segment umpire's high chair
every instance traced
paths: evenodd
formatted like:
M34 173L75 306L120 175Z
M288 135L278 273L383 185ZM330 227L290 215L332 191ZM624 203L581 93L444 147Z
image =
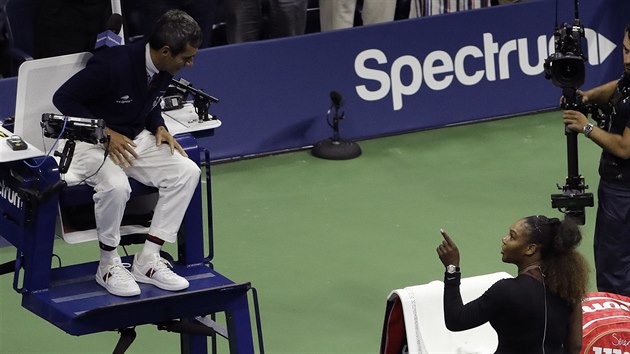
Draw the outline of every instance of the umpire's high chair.
M188 289L178 292L165 291L150 285L140 284L142 292L138 297L124 298L111 295L94 281L98 261L57 267L52 266L56 234L71 243L94 240L96 235L89 222L77 227L77 217L71 224L68 217L91 207L92 189L85 185L74 186L71 176L60 176L58 163L51 157L37 157L19 161L0 162L0 183L9 190L16 191L19 204L0 195L0 234L16 248L16 260L3 267L4 271L14 271L14 289L22 295L24 307L71 335L82 335L105 331L120 331L121 337L114 353L122 353L133 342L135 326L153 324L159 329L180 333L181 353L208 353L208 337L210 335L212 351L216 353L216 334L228 339L231 354L253 354L254 350L248 293L252 290L258 339L259 351L264 353L256 292L249 282L235 283L213 269L212 261L213 255L210 166L208 152L198 146L195 138L190 134L180 134L175 137L191 159L201 166L205 166L205 199L202 195L202 182L198 185L186 213L178 235L177 256L163 255L172 261L175 272L185 277L191 285ZM41 113L56 113L51 98L56 89L72 75L84 67L91 54L83 53L26 62L20 69L16 107L15 132L44 152L54 144L53 139L43 139L40 125ZM131 180L133 189L131 202L137 204L127 208L136 211L135 215L129 215L122 231L134 236L123 240L121 244L135 243L146 230L152 206L156 199L155 190ZM226 317L226 328L214 322L215 314L223 312ZM203 211L207 212L207 231L204 236ZM122 261L131 263L133 256L125 256ZM68 187L61 183L62 178L66 179Z

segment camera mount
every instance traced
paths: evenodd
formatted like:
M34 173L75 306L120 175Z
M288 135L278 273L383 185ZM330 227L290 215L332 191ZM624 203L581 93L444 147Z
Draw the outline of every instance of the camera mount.
M179 80L172 79L171 84L175 87L182 97L182 101L190 94L193 98L193 105L198 116L199 122L212 120L217 118L215 116L209 115L209 108L212 103L219 103L218 99L205 93L201 90L194 88L191 83L181 77Z
M586 115L594 111L593 106L584 104L577 92L578 88L585 82L585 58L582 51L582 41L584 37L584 29L579 20L579 0L575 0L575 18L572 26L566 23L561 26L556 25L554 36L555 51L546 59L544 64L545 78L551 80L554 86L561 87L564 99L560 108L580 111ZM588 187L585 183L584 178L579 173L577 133L572 131L565 127L565 132L567 144L567 164L568 174L564 186L557 188L562 190L561 194L551 194L552 208L558 209L568 217L572 218L582 226L585 222L585 207L590 207L594 205L592 193L585 192Z
M45 137L58 139L67 139L62 152L55 151L54 155L60 157L59 168L59 173L67 173L73 158L76 140L94 144L107 142L108 139L104 131L105 127L105 122L101 119L72 117L50 113L43 113L40 124Z

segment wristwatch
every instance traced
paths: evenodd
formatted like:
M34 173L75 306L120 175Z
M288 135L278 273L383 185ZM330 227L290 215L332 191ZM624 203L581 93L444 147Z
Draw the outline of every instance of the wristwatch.
M589 123L583 127L583 130L582 132L587 138L592 131L594 126L592 123L591 123Z
M459 273L460 271L460 267L450 264L446 267L446 272L449 274Z

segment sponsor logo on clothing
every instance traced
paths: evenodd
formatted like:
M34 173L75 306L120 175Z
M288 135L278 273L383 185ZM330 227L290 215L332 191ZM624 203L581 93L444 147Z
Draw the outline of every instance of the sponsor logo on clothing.
M123 104L131 103L133 101L130 97L129 95L124 95L122 96L116 100L116 103Z
M152 108L153 110L156 106L160 105L160 103L165 92L166 91L160 91L160 93L155 99L152 104Z
M473 86L484 80L490 82L510 79L511 71L520 70L524 75L535 76L543 74L545 60L554 51L554 36L540 35L533 44L529 38L513 39L501 44L495 41L492 33L483 33L481 47L474 45L463 46L454 53L438 50L429 53L423 59L408 54L393 59L380 49L366 49L355 56L354 67L356 75L367 82L354 87L357 93L365 101L378 101L390 96L394 110L401 110L404 105L404 97L417 94L423 85L434 91L440 91L448 88L456 81L465 86ZM600 65L608 58L617 46L607 38L592 29L585 28L587 47L585 54L590 65Z

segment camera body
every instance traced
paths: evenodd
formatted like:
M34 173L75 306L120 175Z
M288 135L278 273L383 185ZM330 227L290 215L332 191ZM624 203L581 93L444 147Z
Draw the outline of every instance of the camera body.
M59 138L71 140L76 140L94 144L107 142L107 137L104 131L105 127L105 123L102 119L86 118L70 117L62 115L50 113L43 113L40 124L42 128L44 136L50 138Z
M582 53L582 40L584 37L584 29L576 18L575 25L570 25L565 23L554 31L554 44L555 52L550 55L545 61L544 66L545 78L550 79L555 86L565 89L571 89L576 90L585 82L585 59Z

